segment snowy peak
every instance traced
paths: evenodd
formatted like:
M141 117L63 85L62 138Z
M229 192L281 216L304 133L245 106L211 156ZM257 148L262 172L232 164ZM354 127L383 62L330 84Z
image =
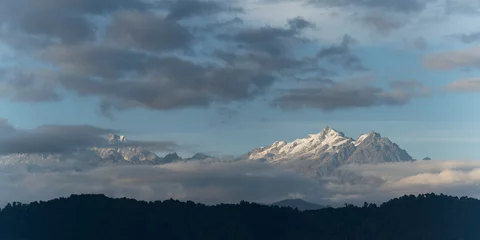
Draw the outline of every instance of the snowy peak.
M305 138L297 139L294 141L289 143L285 141L278 141L269 146L253 150L248 157L250 159L265 159L271 161L277 161L273 159L275 158L278 160L285 159L294 158L305 155L313 156L314 155L326 152L337 152L340 146L352 144L353 140L347 137L341 132L327 126L319 134L310 134Z
M380 134L374 131L371 131L371 132L367 134L363 134L359 136L359 138L355 141L354 145L357 146L358 146L363 142L368 139L380 139L382 138Z
M110 144L114 144L125 143L127 142L127 138L124 136L119 135L115 134L114 135L113 133L108 135L108 141Z
M369 135L370 134L362 134L364 135L360 135L360 137L355 141L354 145L357 146L361 144Z
M300 164L309 163L302 160L310 160L314 161L316 165L322 166L318 172L328 172L341 165L349 163L375 163L388 162L409 161L413 160L409 154L387 138L382 137L379 133L373 131L367 134L361 135L355 140L347 136L343 133L327 126L320 133L314 134L310 134L305 138L297 139L291 142L278 141L269 146L255 149L246 155L246 158L252 160L263 160L272 163L298 163ZM312 169L311 165L307 168Z

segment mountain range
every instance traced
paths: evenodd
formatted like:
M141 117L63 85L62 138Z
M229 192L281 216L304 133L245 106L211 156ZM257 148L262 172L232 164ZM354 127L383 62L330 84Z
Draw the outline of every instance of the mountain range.
M304 175L312 177L321 177L333 174L340 166L353 163L360 164L374 164L391 162L414 161L412 157L403 149L388 139L375 132L361 135L355 139L348 136L328 126L316 134L311 134L304 138L297 139L291 142L283 141L277 141L268 146L256 148L235 160L240 161L261 161L276 165L284 165L291 168ZM87 158L91 163L110 162L126 164L167 164L181 161L204 160L210 159L219 160L199 152L190 158L183 159L175 152L162 157L143 147L130 145L127 137L115 134L109 134L106 140L109 146L96 147L67 155L63 154L13 154L0 156L0 164L15 164L30 163L41 160L50 161L59 161L70 158Z
M339 166L352 163L363 164L372 164L392 162L414 161L414 159L403 149L388 139L373 131L367 134L364 134L355 139L346 136L345 134L327 126L319 134L310 134L305 138L297 139L291 142L281 141L277 141L268 146L255 149L243 156L243 159L253 161L265 161L272 164L286 164L306 175L313 177L331 175Z

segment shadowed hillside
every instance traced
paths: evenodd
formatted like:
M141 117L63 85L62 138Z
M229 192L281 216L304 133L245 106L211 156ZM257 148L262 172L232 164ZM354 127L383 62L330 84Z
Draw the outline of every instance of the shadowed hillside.
M418 239L453 240L480 239L480 200L463 197L459 198L440 195L428 194L416 196L406 196L386 202L380 206L366 203L362 208L350 205L340 208L327 208L319 210L302 212L291 209L245 202L236 205L226 204L211 206L173 200L150 202L146 202L127 199L113 199L100 195L73 195L68 198L57 199L46 202L36 202L28 204L12 203L0 211L0 240L44 240L67 239L71 240L136 239L325 239L333 240L340 239L374 239L413 240Z

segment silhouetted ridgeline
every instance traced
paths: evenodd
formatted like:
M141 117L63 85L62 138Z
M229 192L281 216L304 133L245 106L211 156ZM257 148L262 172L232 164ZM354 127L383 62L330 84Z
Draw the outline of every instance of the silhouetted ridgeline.
M146 202L127 199L113 199L100 195L74 195L69 198L56 199L51 201L27 204L13 203L0 211L0 240L106 240L111 239L116 240L127 239L131 240L146 239L239 239L304 239L393 240L397 239L406 240L424 239L441 240L480 240L480 201L475 199L450 197L442 195L427 194L418 196L407 196L387 202L378 207L373 204L367 204L363 207L346 206L342 208L330 208L319 210L302 212L288 208L283 208L244 202L234 205L207 206L200 204L170 200L161 202Z

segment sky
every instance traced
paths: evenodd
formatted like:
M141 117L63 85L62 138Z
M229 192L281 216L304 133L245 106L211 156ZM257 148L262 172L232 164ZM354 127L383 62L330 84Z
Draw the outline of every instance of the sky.
M157 143L159 151L176 151L185 157L196 152L203 152L215 155L238 155L279 140L291 141L318 132L328 125L354 138L374 130L391 139L418 159L429 157L438 160L480 160L480 112L477 105L480 101L480 2L472 0L375 0L367 1L345 0L241 0L219 1L187 0L84 0L38 0L32 3L27 0L0 0L0 114L12 129L42 129L46 126L57 127L56 134L67 126L77 127L74 133L79 134L82 125L101 131L111 129L138 141Z

